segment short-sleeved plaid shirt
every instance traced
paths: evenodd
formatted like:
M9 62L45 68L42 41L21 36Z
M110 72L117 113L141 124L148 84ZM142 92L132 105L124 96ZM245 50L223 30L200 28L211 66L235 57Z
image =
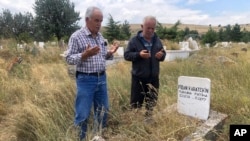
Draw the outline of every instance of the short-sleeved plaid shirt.
M69 40L68 47L68 53L66 57L66 60L68 64L72 65L76 65L76 71L87 73L91 73L105 71L106 67L106 61L107 47L105 44L105 42L103 36L99 32L96 37L97 38L93 38L91 35L91 33L87 27L83 27L72 34ZM83 62L82 58L81 60L82 52L87 48L88 44L92 47L97 46L101 47L100 48L100 52L96 55L89 57L85 60Z

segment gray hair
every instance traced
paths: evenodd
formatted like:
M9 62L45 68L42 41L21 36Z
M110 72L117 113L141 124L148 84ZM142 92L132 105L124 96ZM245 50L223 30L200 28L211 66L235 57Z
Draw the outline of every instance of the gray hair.
M143 20L143 24L148 20L154 20L156 23L157 21L155 16L145 16Z
M101 9L95 6L90 6L92 7L88 7L85 14L85 18L90 18L92 15L94 10L98 10L101 11Z

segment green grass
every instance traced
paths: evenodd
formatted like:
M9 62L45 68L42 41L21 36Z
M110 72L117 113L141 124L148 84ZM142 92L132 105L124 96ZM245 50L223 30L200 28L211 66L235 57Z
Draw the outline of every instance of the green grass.
M154 125L147 125L143 122L145 110L135 111L129 110L130 88L131 78L130 74L131 66L131 62L120 62L107 68L109 97L110 103L109 126L105 134L109 141L147 141L149 140L160 141L164 140L175 141L181 140L194 131L202 122L199 120L182 115L175 111L166 111L166 108L177 102L177 81L179 76L192 76L209 78L211 81L211 109L228 115L222 130L218 134L217 141L225 141L229 140L229 124L250 124L250 118L249 112L250 104L250 100L249 96L250 88L250 68L249 53L240 51L241 47L235 45L231 48L218 48L204 49L194 53L187 59L178 59L172 62L162 62L161 66L159 99L154 113L156 122ZM76 91L74 78L69 76L67 70L67 65L63 59L59 54L64 52L55 47L48 47L44 50L35 55L30 52L22 52L23 62L14 66L11 72L7 72L6 68L12 58L19 53L4 49L0 51L0 118L0 140L18 140L41 141L76 141L76 136L73 130L74 106L75 91ZM230 55L233 52L240 52L238 57ZM88 137L89 139L93 136L89 131ZM221 59L221 55L227 59Z

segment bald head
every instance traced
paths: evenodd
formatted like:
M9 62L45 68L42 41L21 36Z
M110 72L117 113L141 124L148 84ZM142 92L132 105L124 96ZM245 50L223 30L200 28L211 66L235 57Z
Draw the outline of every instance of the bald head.
M153 16L146 16L145 18L144 16L143 23L141 26L142 28L142 34L145 39L150 41L152 36L154 35L154 33L156 25L156 18Z
M157 21L155 17L153 16L146 16L145 18L144 16L143 23L144 24L148 22L155 22L155 26L156 25L156 21Z

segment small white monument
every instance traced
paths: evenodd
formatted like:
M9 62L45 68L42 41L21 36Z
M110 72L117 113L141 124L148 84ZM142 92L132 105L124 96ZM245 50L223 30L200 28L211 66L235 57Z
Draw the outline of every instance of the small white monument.
M38 45L39 47L44 48L44 42L39 42Z
M211 81L207 78L194 77L184 76L180 76L178 79L178 97L177 108L178 112L193 117L204 120L207 120L209 116L210 106Z
M123 56L124 54L124 48L123 47L119 47L117 50L118 57L119 56Z
M185 41L183 42L179 42L180 50L191 50L189 47L189 42Z

